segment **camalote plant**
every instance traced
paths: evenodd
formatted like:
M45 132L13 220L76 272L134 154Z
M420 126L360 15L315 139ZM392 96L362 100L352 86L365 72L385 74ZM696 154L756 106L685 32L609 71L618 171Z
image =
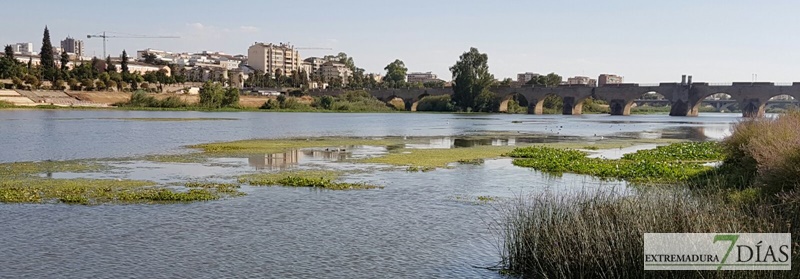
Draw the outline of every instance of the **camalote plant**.
M513 164L522 167L529 167L545 172L558 175L565 173L585 174L607 179L617 179L643 183L654 182L673 182L687 179L712 168L701 164L708 162L719 161L725 157L717 143L711 142L691 143L677 143L650 150L644 150L623 156L623 158L614 160L586 157L587 153L582 151L571 149L563 149L541 146L536 146L517 148L505 155L514 158Z
M362 183L351 183L335 181L340 176L340 172L328 171L301 170L303 171L290 171L274 173L267 173L251 174L242 176L237 180L241 183L246 183L255 186L270 186L307 187L334 190L349 190L382 188L383 187Z

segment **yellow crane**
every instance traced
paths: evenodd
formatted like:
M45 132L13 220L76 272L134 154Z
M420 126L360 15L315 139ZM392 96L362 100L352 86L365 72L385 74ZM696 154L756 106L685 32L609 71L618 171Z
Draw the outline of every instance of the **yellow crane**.
M115 38L138 39L160 39L177 38L181 38L177 36L149 36L143 35L125 34L113 32L107 32L110 33L122 34L120 35L107 35L105 30L101 34L91 35L87 35L87 38L103 38L103 58L107 57L106 50L106 40L109 38Z

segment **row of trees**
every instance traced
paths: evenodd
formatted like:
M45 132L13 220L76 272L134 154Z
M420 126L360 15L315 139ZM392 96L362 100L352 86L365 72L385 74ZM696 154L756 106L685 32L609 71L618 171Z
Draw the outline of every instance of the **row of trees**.
M148 87L159 87L163 84L185 83L188 79L184 71L180 71L176 65L169 65L173 74L168 75L166 70L148 72L142 75L137 72L130 72L127 52L123 50L118 69L109 56L103 60L96 57L89 61L75 61L72 68L68 67L70 60L66 51L60 54L58 64L56 63L50 38L49 29L45 27L43 35L42 46L39 54L40 60L39 65L33 65L33 58L29 58L27 64L16 59L13 49L10 45L5 46L4 57L0 58L0 79L11 79L14 87L19 88L29 87L36 90L42 85L42 81L49 81L52 89L92 90L115 89L148 89Z

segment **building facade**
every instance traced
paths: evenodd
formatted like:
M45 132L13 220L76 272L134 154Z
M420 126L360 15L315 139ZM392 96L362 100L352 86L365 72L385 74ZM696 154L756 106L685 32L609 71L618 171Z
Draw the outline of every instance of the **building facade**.
M520 84L525 84L529 81L536 77L541 76L537 73L528 72L524 73L519 73L517 76L517 82Z
M437 75L436 75L431 72L424 72L426 73L418 72L414 72L412 73L408 73L407 76L407 82L410 83L422 83L438 81L438 79Z
M597 85L597 81L588 77L582 76L574 76L576 77L572 77L568 78L567 83L569 85L585 85L589 86L594 87Z
M274 44L256 43L248 48L248 65L259 71L266 73L286 75L291 74L291 72L299 70L301 65L298 51L292 46L282 43L278 45Z
M598 86L603 86L607 84L619 84L623 83L623 78L624 77L613 74L601 74L598 79Z
M342 86L346 86L350 77L352 76L352 72L345 64L337 62L330 61L321 65L320 70L321 76L324 81L329 83L337 78L341 78Z
M73 38L69 37L65 38L67 39L61 41L61 46L62 50L68 53L74 54L78 57L83 57L84 53L84 45L82 40L77 40Z
M33 43L17 43L13 45L12 46L14 53L19 54L27 54L29 55L34 53Z

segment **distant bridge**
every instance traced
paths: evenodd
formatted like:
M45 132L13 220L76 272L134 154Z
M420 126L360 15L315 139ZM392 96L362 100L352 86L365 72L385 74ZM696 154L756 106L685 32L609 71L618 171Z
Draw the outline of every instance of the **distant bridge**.
M728 84L690 83L683 82L679 83L662 83L650 85L641 84L610 84L600 87L593 87L582 85L564 85L555 87L537 86L515 87L494 87L489 89L501 99L498 111L503 112L508 111L508 101L514 98L518 99L520 104L527 104L528 114L542 114L544 99L550 95L562 98L564 115L581 115L584 101L590 97L608 102L611 115L629 115L632 105L644 95L653 92L664 96L665 101L669 102L671 116L697 116L700 107L706 97L720 93L728 94L734 102L738 103L744 117L760 117L764 115L767 103L773 97L781 95L793 96L795 100L800 100L800 82L784 85L767 82L736 82ZM388 102L398 98L403 100L409 110L415 111L419 100L427 96L452 95L452 88L431 88L427 89L377 89L369 91L371 95L383 101ZM344 93L344 90L318 90L309 92L313 96L329 95L334 96Z
M709 105L713 107L717 112L727 111L731 111L731 107L741 102L734 100L715 100L705 99L701 101L701 105ZM670 105L671 101L664 99L638 99L633 102L638 106L646 105L655 106L666 106ZM796 100L771 100L767 101L765 108L766 110L772 106L784 105L800 105L800 100L794 99Z

